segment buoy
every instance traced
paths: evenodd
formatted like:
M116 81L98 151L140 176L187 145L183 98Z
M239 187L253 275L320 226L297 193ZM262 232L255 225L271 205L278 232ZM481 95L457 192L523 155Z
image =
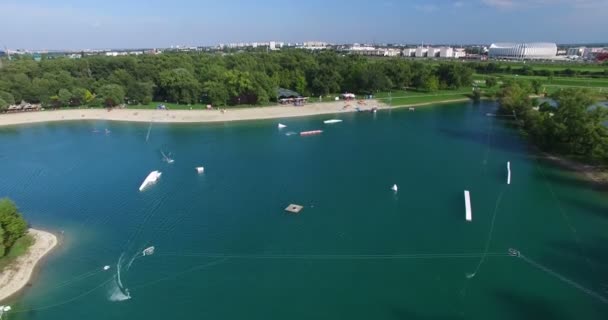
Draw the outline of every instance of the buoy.
M395 184L394 184L391 189L392 190L395 192L399 191L398 190L398 186Z
M288 127L286 125L279 123L278 125L278 129L282 129Z

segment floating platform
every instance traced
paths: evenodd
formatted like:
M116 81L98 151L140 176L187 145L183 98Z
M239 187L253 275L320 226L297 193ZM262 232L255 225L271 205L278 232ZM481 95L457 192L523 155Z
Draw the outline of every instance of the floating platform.
M147 187L157 182L157 181L160 177L162 173L158 171L152 171L146 178L139 188L139 191L142 191Z
M298 214L303 208L303 206L295 204L290 204L289 206L285 208L285 211L287 211L291 213Z
M472 221L472 214L470 196L470 192L467 190L465 190L464 193L465 200L466 218L467 221Z
M313 130L311 131L306 131L300 132L301 137L302 136L317 135L322 133L324 131L320 130Z

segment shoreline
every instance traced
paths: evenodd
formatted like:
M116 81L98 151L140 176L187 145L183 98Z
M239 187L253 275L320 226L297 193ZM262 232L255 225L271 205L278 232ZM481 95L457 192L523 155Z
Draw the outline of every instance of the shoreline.
M608 190L608 168L604 168L600 166L587 164L560 156L541 152L541 158L562 168L578 175L592 186L602 191Z
M26 254L18 258L12 263L4 269L0 275L0 302L5 300L13 296L19 292L29 283L36 268L44 257L46 257L50 251L58 245L58 239L54 234L44 231L30 228L27 233L34 238L34 242L28 250Z
M318 103L312 103L301 107L287 106L252 107L248 108L228 109L223 113L218 110L160 110L138 109L113 109L109 111L105 109L71 109L15 113L4 114L0 115L0 127L18 125L49 122L86 120L132 122L183 123L210 123L240 121L277 119L356 112L357 106L363 111L368 110L375 106L379 110L426 106L430 105L452 103L469 101L468 97L434 102L427 102L396 106L389 106L377 100L365 100L365 104L360 104L356 101L345 101ZM347 104L351 107L344 108Z

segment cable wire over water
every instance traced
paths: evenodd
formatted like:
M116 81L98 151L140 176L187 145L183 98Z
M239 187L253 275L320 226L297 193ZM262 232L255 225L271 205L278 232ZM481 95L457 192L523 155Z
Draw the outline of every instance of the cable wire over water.
M503 188L498 197L496 201L494 210L490 227L484 248L484 252L481 257L473 273L467 274L467 279L470 279L474 277L480 269L485 260L488 251L493 237L494 228L498 210L504 194L506 189L507 188Z
M537 262L525 256L519 251L515 249L509 249L511 255L519 258L527 263L532 266L550 275L571 286L588 295L596 299L605 304L608 304L608 298L605 297L590 289L584 287L576 282L565 277L549 268L544 266Z
M190 253L168 252L156 254L159 256L176 257L224 258L227 259L279 259L283 260L288 259L333 260L390 260L413 259L450 259L477 258L485 256L500 257L506 257L510 255L503 253L442 253L400 254L229 254L196 252Z

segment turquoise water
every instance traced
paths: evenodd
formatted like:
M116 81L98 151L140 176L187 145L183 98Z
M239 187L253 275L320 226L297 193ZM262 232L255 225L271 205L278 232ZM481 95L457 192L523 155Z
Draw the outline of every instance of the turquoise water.
M147 142L148 124L105 122L71 122L0 128L0 195L14 199L33 226L61 233L62 245L48 258L28 289L10 301L14 308L8 319L354 319L605 319L608 311L608 232L608 200L605 193L595 190L575 176L536 159L517 132L499 119L484 116L497 108L493 102L419 108L414 112L401 110L279 120L290 127L279 132L276 120L219 124L153 125ZM157 184L141 193L137 188L152 169L164 172ZM473 222L465 222L463 194L465 188L472 192ZM323 135L307 137L285 135L287 131L325 129ZM289 215L282 210L292 202L306 207L299 215ZM513 184L506 186L506 161L512 161ZM325 125L321 121L335 116L345 120L341 124ZM154 255L143 257L137 253L149 246L156 246ZM163 163L161 151L173 154L174 164ZM117 288L116 277L120 258L122 290ZM524 258L509 256L509 247L519 250ZM194 168L203 164L207 171L198 176ZM397 195L389 189L395 183L400 186ZM125 297L127 288L132 299L115 301Z

